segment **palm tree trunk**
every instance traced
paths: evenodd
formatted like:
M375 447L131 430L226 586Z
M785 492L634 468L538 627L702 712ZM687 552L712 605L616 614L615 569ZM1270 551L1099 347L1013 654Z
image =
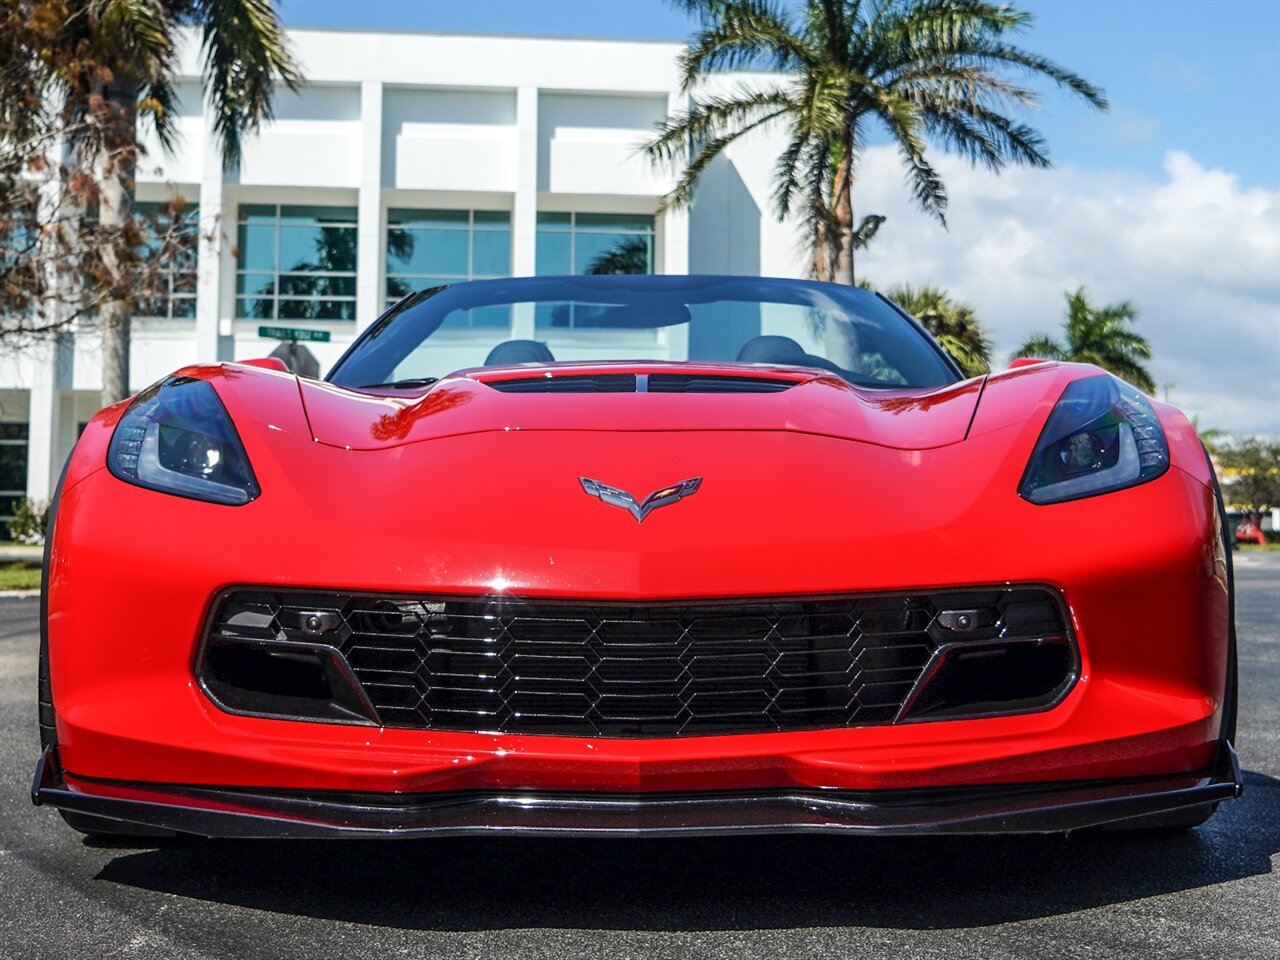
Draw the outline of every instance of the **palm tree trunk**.
M102 405L110 405L130 396L130 351L132 310L130 279L133 251L129 236L133 216L137 154L136 123L137 84L125 78L117 78L103 91L106 104L103 122L110 126L105 133L99 187L99 220L102 233L110 241L104 245L103 263L110 295L99 310L102 338Z
M855 281L855 258L854 213L852 199L852 192L854 140L852 126L845 131L840 159L835 175L833 187L834 216L836 233L836 254L832 278L834 282L853 285Z

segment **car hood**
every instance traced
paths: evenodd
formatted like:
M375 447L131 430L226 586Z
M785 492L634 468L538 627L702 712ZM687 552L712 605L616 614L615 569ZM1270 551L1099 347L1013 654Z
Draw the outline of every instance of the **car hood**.
M565 430L625 432L658 431L784 431L853 440L898 449L928 449L963 441L975 411L984 380L974 379L936 389L874 389L855 387L834 376L787 369L732 365L611 365L590 365L464 371L438 382L423 394L357 391L322 382L302 380L299 388L314 441L353 450L381 449L440 438L486 432ZM669 373L715 379L715 392L602 392L592 388L590 378L602 375L651 376ZM568 378L577 378L583 389L562 390ZM503 388L518 380L524 382L516 393ZM743 392L735 392L734 378L743 378ZM773 392L756 392L762 384Z

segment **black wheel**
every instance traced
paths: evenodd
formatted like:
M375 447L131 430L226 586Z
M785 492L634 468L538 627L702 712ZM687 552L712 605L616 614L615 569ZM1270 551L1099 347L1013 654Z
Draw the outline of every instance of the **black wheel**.
M1220 521L1228 598L1228 630L1227 673L1223 701L1223 713L1220 731L1220 741L1234 743L1236 735L1238 711L1238 677L1234 577L1232 552L1233 538L1228 522L1224 502L1211 460L1209 464ZM1120 822L1113 827L1120 830L1146 830L1168 832L1181 832L1195 828L1208 821L1218 807L1218 803L1206 803L1183 809Z

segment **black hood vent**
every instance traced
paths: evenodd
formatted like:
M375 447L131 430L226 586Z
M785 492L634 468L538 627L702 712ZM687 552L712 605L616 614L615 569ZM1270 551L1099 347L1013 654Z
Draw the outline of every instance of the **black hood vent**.
M727 375L652 374L648 376L648 392L683 393L772 393L781 392L795 385L794 381L762 377Z
M485 382L490 387L501 392L514 393L594 393L635 392L637 376L631 374L604 374L600 375L541 376Z
M599 393L632 392L717 394L744 393L775 393L783 391L795 385L795 381L763 377L709 374L662 373L658 374L608 374L549 376L544 375L492 381L486 381L486 385L501 392L512 393Z

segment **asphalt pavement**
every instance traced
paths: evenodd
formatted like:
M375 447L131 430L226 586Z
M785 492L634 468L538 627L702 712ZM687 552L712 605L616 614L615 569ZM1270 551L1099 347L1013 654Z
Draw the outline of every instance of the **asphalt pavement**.
M1237 554L1241 687L1238 747L1247 785L1245 798L1225 805L1207 825L1187 835L1082 834L1041 838L888 839L789 837L657 841L486 839L398 842L189 842L155 848L116 847L82 840L50 810L31 807L28 790L37 752L35 709L37 605L34 600L0 600L0 958L289 958L499 957L770 957L1036 958L1167 957L1280 959L1280 554Z

